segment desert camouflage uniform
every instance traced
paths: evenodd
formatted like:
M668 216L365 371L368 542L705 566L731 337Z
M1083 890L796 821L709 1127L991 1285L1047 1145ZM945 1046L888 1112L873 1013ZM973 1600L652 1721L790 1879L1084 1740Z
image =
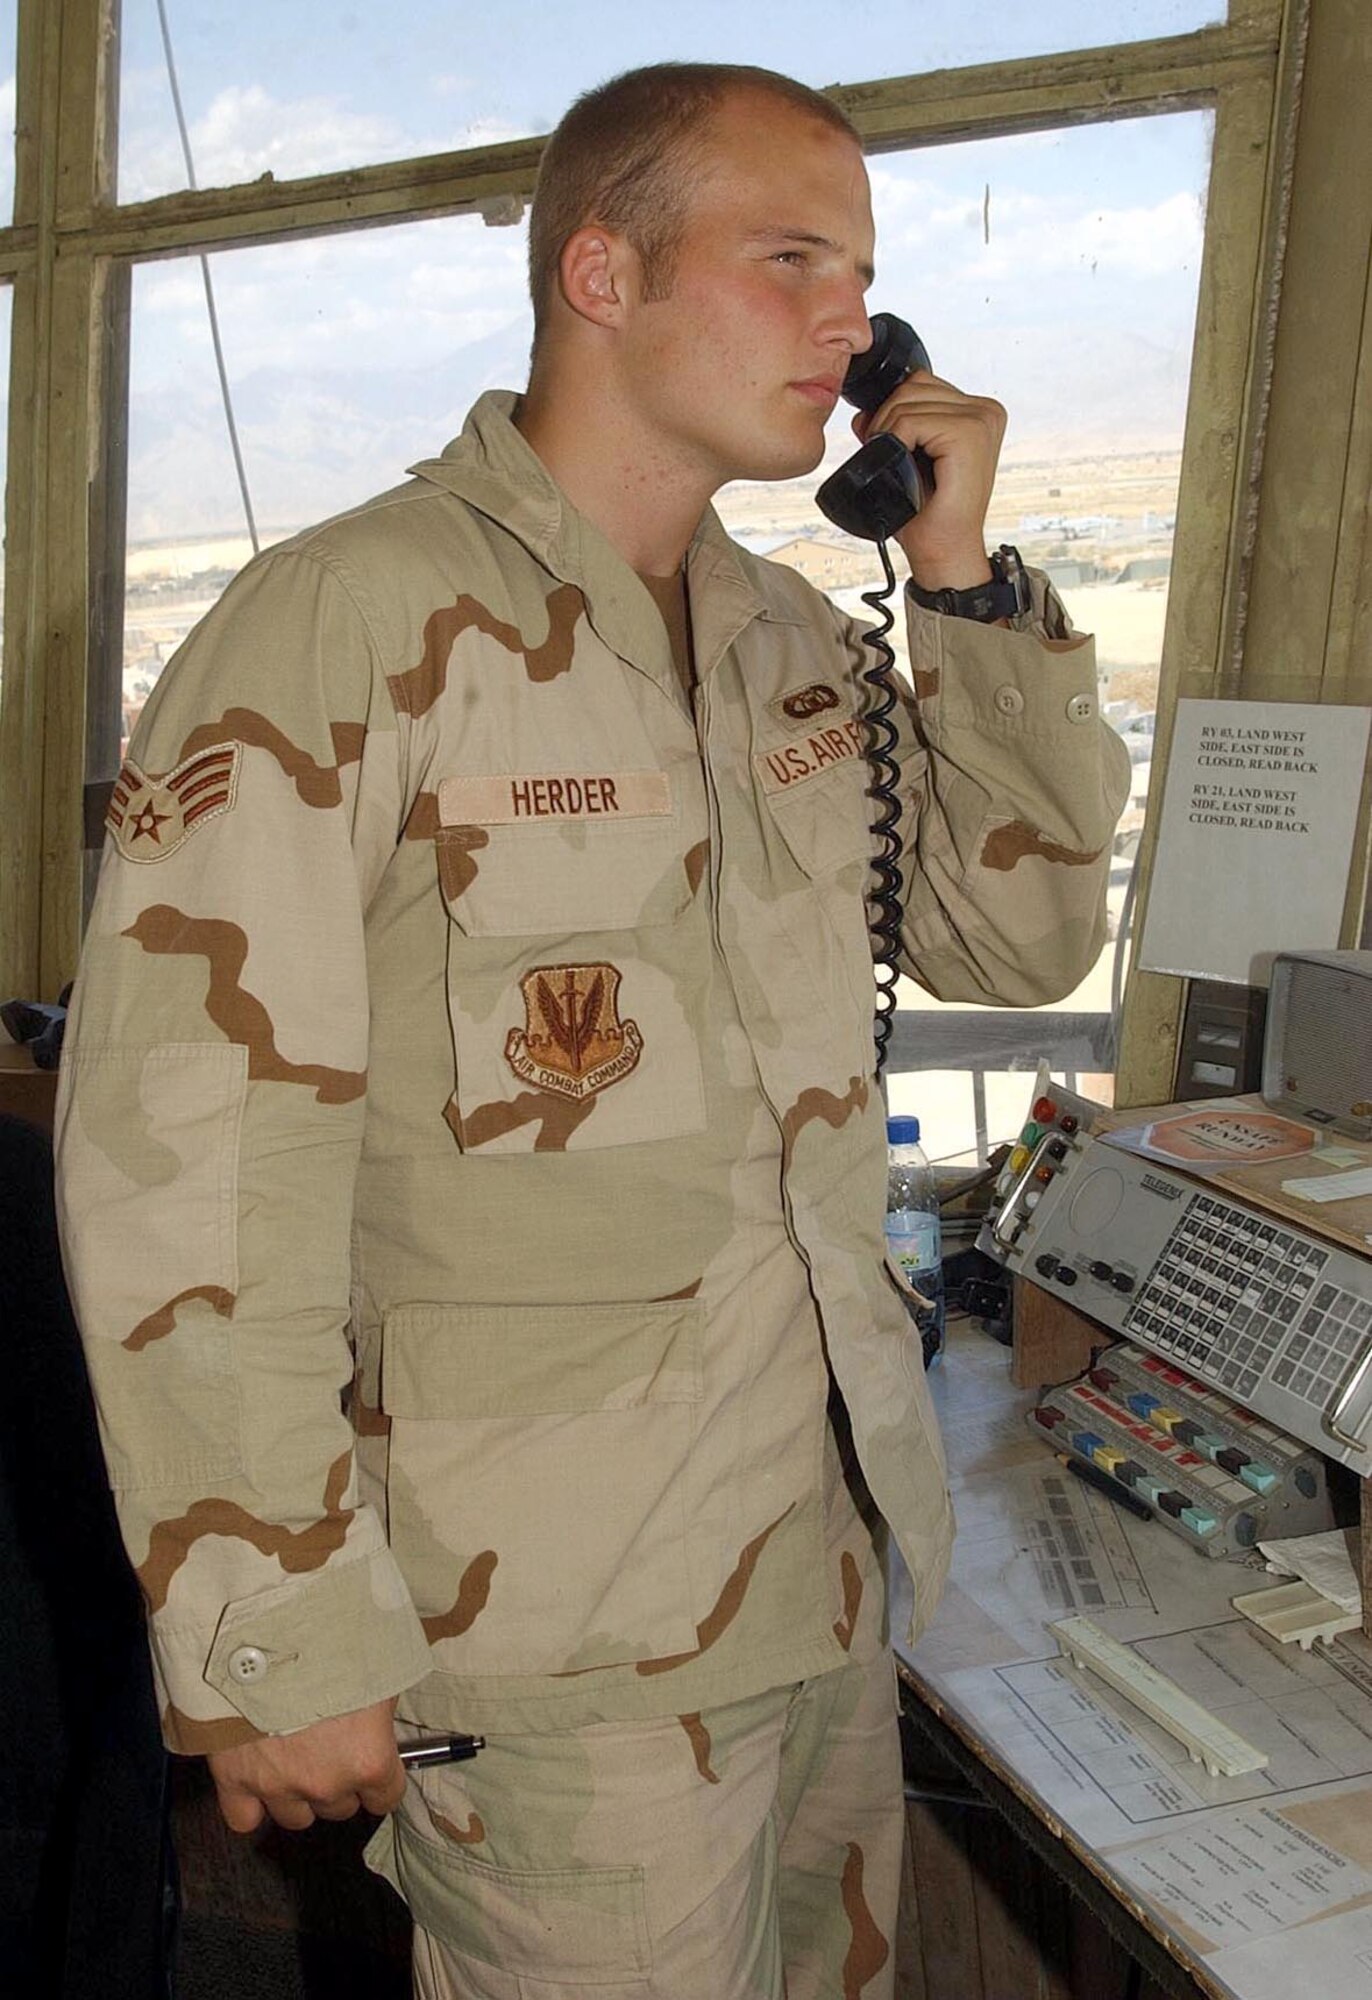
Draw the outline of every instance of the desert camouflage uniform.
M167 1741L192 1753L295 1728L400 1691L413 1724L515 1733L698 1714L880 1654L884 1520L914 1576L916 1630L932 1610L947 1563L952 1521L917 1338L883 1269L884 1111L872 1078L866 772L852 715L856 628L794 573L744 553L707 514L688 557L697 696L687 700L650 595L593 526L572 512L493 394L478 403L461 438L402 486L252 562L189 639L151 697L113 796L107 849L69 1031L59 1114L65 1249L126 1536L148 1600ZM943 999L1033 1005L1071 990L1100 947L1110 839L1128 760L1096 716L1094 654L1039 583L1023 633L910 612L915 699L901 710L909 971ZM848 1451L825 1416L831 1369L852 1420Z

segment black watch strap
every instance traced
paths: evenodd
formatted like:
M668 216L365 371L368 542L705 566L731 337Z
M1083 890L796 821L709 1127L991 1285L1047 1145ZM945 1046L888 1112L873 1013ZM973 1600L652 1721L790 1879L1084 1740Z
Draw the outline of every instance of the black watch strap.
M963 590L943 589L932 591L922 589L912 580L907 587L915 602L923 608L949 616L989 623L1022 615L1031 608L1030 584L1017 549L1010 545L1002 545L987 558L993 573L990 580Z

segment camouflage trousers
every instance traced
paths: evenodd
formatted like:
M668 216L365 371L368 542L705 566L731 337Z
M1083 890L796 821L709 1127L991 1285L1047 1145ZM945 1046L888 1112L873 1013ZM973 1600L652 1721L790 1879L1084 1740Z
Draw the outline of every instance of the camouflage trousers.
M588 1727L568 1734L491 1738L475 1761L412 1774L406 1799L372 1842L367 1857L404 1895L415 1919L414 1985L420 2000L754 2000L893 2000L895 1931L904 1820L893 1664L888 1654L869 1666L854 1666L704 1713Z

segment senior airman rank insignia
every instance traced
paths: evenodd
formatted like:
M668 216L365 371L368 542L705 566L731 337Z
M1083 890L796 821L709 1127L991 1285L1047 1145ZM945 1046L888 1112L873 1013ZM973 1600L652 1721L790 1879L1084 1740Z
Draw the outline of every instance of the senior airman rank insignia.
M166 859L206 822L231 810L236 800L242 745L232 741L203 750L164 775L144 773L133 760L125 760L113 789L105 821L121 853L132 862L151 862Z
M607 962L584 965L551 965L532 968L520 981L526 1016L525 1027L509 1031L504 1051L507 1062L520 1079L579 1102L628 1075L636 1067L644 1044L636 1022L618 1018L619 971Z

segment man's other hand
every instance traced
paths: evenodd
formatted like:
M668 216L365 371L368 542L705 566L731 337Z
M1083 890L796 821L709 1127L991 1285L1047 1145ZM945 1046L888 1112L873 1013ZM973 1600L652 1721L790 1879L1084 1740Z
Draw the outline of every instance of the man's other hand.
M234 1832L250 1833L268 1816L284 1829L305 1829L316 1819L340 1820L351 1817L361 1808L380 1815L395 1807L404 1792L405 1779L393 1731L394 1698L361 1710L327 1719L287 1735L261 1738L207 1758L225 1821Z

